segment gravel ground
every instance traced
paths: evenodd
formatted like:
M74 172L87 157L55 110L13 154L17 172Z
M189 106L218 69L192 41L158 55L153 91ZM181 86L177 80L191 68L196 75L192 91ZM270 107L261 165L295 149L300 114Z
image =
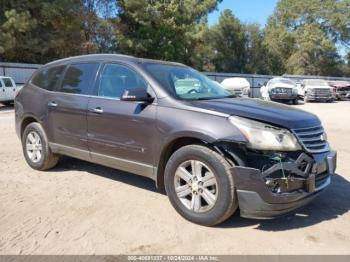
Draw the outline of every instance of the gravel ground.
M0 254L216 254L350 254L350 138L350 101L329 104L313 103L296 106L314 113L320 117L328 133L328 137L332 147L338 151L338 175L334 176L331 187L315 201L294 215L274 220L263 221L240 218L237 214L223 224L213 228L204 227L190 223L177 214L164 194L157 192L151 180L89 163L68 158L64 159L57 167L49 172L37 172L28 167L22 155L20 143L14 131L14 119L13 110L6 108L0 108Z

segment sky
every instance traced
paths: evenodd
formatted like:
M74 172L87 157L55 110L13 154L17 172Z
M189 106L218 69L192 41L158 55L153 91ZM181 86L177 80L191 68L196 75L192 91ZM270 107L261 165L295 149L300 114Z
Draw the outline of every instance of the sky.
M210 26L218 22L219 17L221 12L225 9L231 9L236 17L237 17L243 22L256 22L263 26L264 26L268 18L273 12L278 0L223 0L221 4L218 5L218 10L211 13L208 17L208 22Z

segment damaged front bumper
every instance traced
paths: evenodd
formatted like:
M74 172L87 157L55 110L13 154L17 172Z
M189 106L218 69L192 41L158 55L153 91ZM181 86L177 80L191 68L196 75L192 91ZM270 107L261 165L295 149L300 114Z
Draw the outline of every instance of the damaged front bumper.
M286 214L307 204L326 188L330 185L331 177L335 172L337 155L335 150L327 153L311 156L302 152L295 161L281 162L272 165L264 171L254 168L238 166L231 168L231 172L234 177L237 193L241 216L252 218L272 218Z

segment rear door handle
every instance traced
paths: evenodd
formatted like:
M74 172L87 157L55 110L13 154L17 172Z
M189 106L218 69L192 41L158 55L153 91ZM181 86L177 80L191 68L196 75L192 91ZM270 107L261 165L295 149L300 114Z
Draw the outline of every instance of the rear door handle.
M94 108L90 108L89 111L97 114L102 114L103 113L103 109L101 107L98 107Z
M52 101L48 103L48 106L51 107L56 107L59 105L54 101Z

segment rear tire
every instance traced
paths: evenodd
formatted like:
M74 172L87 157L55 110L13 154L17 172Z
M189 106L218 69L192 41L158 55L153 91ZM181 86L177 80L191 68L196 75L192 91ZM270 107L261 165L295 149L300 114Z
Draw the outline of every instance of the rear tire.
M34 122L28 125L25 129L22 136L22 147L25 158L29 166L36 170L42 171L47 170L56 166L59 160L59 156L53 154L49 146L47 137L42 127L39 123Z
M293 105L298 105L298 99L293 99L295 100L292 100Z
M179 149L171 156L166 165L165 172L165 188L170 201L173 206L180 215L189 220L195 223L207 226L212 226L220 223L226 220L235 212L238 207L238 203L234 185L233 177L230 173L231 167L225 159L216 152L202 145L188 145Z

